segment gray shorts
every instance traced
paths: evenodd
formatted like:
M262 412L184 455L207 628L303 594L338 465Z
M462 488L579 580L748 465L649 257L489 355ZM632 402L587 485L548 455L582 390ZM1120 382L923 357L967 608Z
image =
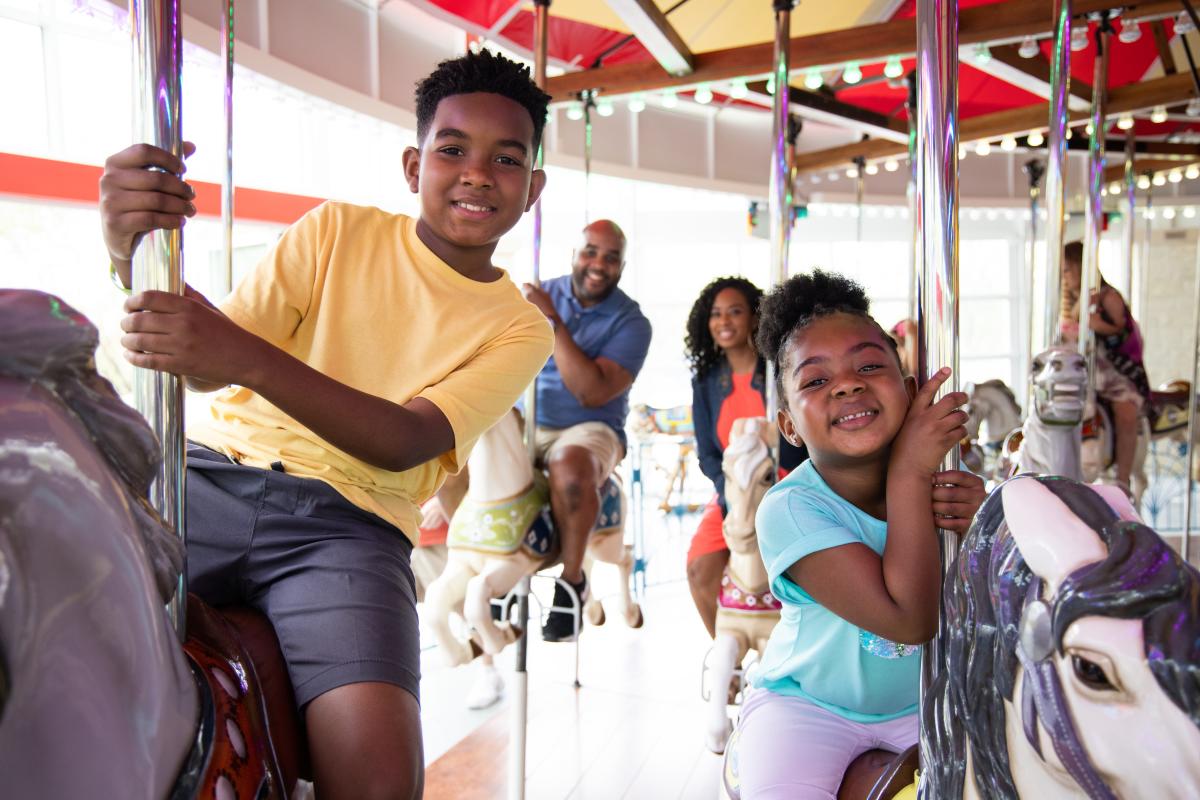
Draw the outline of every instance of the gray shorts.
M414 582L409 561L412 545L399 529L354 505L323 481L240 465L211 450L189 442L187 478L187 562L189 589L214 606L245 604L262 611L274 624L300 708L327 691L352 683L381 681L399 686L419 699L419 641Z

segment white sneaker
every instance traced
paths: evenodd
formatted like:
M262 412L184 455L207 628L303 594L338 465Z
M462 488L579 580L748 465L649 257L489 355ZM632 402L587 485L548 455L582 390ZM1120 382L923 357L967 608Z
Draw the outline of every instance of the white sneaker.
M467 708L473 710L479 710L487 708L496 703L503 697L505 685L502 677L494 667L486 667L467 694L465 700Z

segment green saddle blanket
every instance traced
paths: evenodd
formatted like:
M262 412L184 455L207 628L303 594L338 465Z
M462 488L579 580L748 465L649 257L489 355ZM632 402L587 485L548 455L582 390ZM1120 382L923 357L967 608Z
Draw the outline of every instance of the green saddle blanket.
M548 494L545 484L538 480L528 491L515 497L488 504L477 504L466 496L455 513L448 530L447 547L463 548L501 554L513 553L521 547L527 533L548 502Z

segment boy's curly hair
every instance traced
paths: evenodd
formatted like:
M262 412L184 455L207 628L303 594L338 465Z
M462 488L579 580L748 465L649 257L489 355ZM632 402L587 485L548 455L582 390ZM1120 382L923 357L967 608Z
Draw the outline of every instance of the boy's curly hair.
M510 99L524 107L530 115L534 126L533 147L535 151L539 147L546 120L550 96L534 85L529 67L485 49L477 53L470 52L457 58L442 61L432 73L417 83L416 94L417 132L419 143L423 144L440 101L454 95L480 92L496 94Z
M785 397L781 377L785 371L786 348L794 333L822 317L837 313L845 313L862 317L874 325L888 343L899 365L899 355L895 342L869 314L870 302L863 287L855 281L843 275L816 269L810 274L796 275L777 287L762 300L756 342L759 350L776 365L776 378L781 400Z
M758 315L763 294L762 290L744 277L728 276L715 279L704 288L690 310L686 326L685 349L694 377L701 378L718 365L723 357L723 352L714 342L709 327L709 320L716 296L727 287L738 290L746 300L751 314Z

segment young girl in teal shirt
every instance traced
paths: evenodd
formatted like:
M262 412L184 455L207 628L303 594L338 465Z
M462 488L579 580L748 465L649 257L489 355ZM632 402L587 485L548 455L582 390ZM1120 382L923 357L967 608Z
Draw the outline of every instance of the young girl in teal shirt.
M869 302L861 286L844 277L819 271L791 278L763 302L758 338L759 350L775 361L780 400L778 424L787 441L808 446L810 459L767 493L757 513L758 540L773 592L783 607L740 719L739 769L743 798L833 798L850 761L875 747L900 752L916 742L920 646L936 632L940 575L937 527L964 532L984 497L982 480L966 472L937 470L945 454L964 436L966 394L957 391L933 401L950 369L941 369L918 392L914 380L903 376L894 343L868 314Z

